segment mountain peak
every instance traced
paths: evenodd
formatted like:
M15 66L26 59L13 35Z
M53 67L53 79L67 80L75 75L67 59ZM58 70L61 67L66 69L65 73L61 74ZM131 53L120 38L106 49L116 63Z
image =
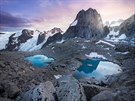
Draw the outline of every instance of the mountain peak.
M81 37L82 38L91 39L92 37L96 37L94 38L102 36L103 32L103 25L102 20L100 15L95 9L89 8L89 9L85 11L83 10L82 10L77 14L76 18L72 24L70 25L68 29L64 35L65 40L67 38Z

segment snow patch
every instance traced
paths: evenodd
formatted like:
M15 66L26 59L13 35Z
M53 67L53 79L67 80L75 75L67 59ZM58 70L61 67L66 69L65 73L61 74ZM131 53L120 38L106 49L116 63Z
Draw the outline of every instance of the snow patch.
M108 45L112 47L114 47L116 46L108 42L102 40L98 40L100 41L96 42L96 44L103 43Z
M88 47L82 46L82 49L86 49Z
M76 26L78 22L78 20L75 20L74 22L69 25L71 26Z
M126 35L125 34L121 34L118 38L119 40L126 39Z
M61 75L54 75L55 79L58 79L63 76Z
M114 30L110 31L110 32L107 36L106 38L108 39L112 39L118 36L119 35L119 31L116 32Z
M126 52L117 52L117 54L121 54L125 55L129 53L128 51Z
M110 31L110 32L105 39L105 40L113 42L119 42L127 38L125 34L121 34L119 37L119 31L116 32L114 30Z
M107 58L102 55L100 55L96 52L91 52L89 55L85 54L86 57L91 58L98 58L105 59Z
M61 41L57 41L56 43L60 44L64 42L65 40L62 39Z

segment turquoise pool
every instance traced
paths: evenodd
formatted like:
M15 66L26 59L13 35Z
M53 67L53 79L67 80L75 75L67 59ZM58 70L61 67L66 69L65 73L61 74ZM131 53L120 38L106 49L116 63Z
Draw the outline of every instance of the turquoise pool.
M27 57L24 59L31 63L34 67L41 68L43 68L47 66L52 62L55 60L52 58L48 58L47 56L43 55L36 55L28 57Z
M98 59L87 59L82 62L82 66L81 66L75 71L74 76L75 78L80 79L84 78L88 78L92 77L90 78L96 78L94 79L100 80L105 79L107 75L111 75L113 74L120 73L121 71L121 69L118 65L108 61L102 61Z

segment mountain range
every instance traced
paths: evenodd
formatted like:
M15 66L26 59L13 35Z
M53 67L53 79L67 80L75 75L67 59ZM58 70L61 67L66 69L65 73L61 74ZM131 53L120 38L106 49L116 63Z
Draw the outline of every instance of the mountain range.
M120 36L121 34L125 34L127 36L123 39L129 39L127 38L134 39L135 35L134 32L135 34L134 26L135 28L135 15L132 16L124 21L124 20L113 21L109 24L110 23L104 25L102 21L102 19L99 13L94 9L91 8L87 10L86 11L82 10L78 13L75 19L70 25L69 27L63 35L62 36L63 31L59 28L56 28L56 27L48 31L41 32L38 30L31 30L25 29L20 33L16 33L8 35L3 33L0 35L1 40L0 40L2 45L0 45L0 50L19 51L17 50L24 51L31 51L40 49L45 46L53 42L70 39L70 38L74 38L78 37L87 39L91 40L105 38L107 35L114 38ZM5 36L7 41L2 43L3 39L5 40ZM119 35L116 34L117 30L119 34ZM24 48L27 47L26 49Z
M36 29L36 30L23 29L21 32L13 33L0 33L0 86L0 101L135 101L135 61L135 14L125 20L120 20L107 24L103 24L101 16L96 9L89 8L88 10L81 10L77 15L74 21L69 25L68 29L64 32L59 28L54 28L48 31L42 32ZM36 67L35 64L42 65L42 63L46 65L42 68L43 67ZM89 72L88 75L84 72ZM86 69L83 72L83 68ZM105 79L99 79L103 77ZM95 70L95 68L96 64L97 66ZM95 77L99 77L98 79Z

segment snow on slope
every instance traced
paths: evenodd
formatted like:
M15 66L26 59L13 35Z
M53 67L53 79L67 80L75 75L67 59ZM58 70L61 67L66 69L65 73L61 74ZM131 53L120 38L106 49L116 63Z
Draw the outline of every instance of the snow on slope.
M57 41L56 43L60 44L64 42L65 40L62 39L61 41Z
M38 37L40 33L41 32L35 31L34 32L33 37L31 39L27 40L27 42L21 44L19 48L19 51L32 51L41 49L41 48L48 38L50 36L46 36L45 40L41 43L42 44L37 45Z
M41 49L42 47L49 37L54 35L55 33L52 34L51 32L48 32L46 35L45 39L41 44L37 45L38 37L38 35L41 33L37 31L34 31L33 39L32 37L31 39L27 40L28 41L20 45L19 50L20 51L33 51Z
M107 58L102 55L100 55L96 52L91 52L89 55L85 54L86 57L91 58L98 58L105 59Z
M74 22L69 25L71 26L76 26L78 22L78 20L75 20Z
M123 34L119 35L119 31L116 32L114 30L110 31L110 32L105 39L105 40L114 42L118 42L127 38L125 34Z
M114 47L116 46L108 42L102 40L98 40L100 41L96 42L96 44L103 43L108 45L112 47Z
M5 49L6 48L6 44L8 44L9 38L9 37L13 34L8 32L4 34L0 34L0 50Z
M32 38L28 40L26 41L28 42L22 43L19 47L19 51L28 51L35 46L36 46L36 45L38 38L39 32L35 31Z

